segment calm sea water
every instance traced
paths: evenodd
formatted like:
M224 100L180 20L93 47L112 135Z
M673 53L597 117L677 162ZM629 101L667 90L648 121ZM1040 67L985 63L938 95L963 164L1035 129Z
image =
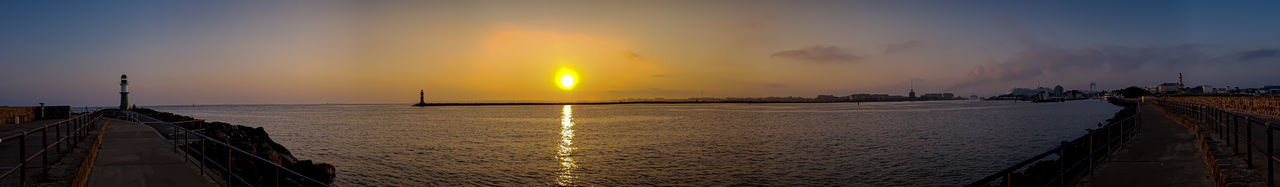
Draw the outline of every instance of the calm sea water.
M937 101L919 102L797 104L578 105L574 106L469 106L416 108L405 105L266 105L170 106L153 108L204 119L265 128L275 140L289 148L297 157L333 164L338 168L337 184L343 186L498 185L750 185L962 185L1047 150L1061 141L1082 135L1121 108L1099 101L1077 101L1061 103L1033 103L1002 101Z

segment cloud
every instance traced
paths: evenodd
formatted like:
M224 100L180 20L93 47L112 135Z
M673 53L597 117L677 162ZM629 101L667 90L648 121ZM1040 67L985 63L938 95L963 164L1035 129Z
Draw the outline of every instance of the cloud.
M778 83L766 83L762 86L769 88L785 88L786 86L786 85Z
M916 49L922 47L922 42L914 40L912 41L908 41L908 42L892 44L888 45L884 51L884 54L892 54L902 52L909 50Z
M855 62L863 58L863 57L852 54L842 50L838 47L834 46L811 46L800 49L782 51L771 54L770 58L776 57L804 61L818 63L840 63Z
M1046 74L1059 73L1074 70L1105 70L1111 73L1124 73L1132 71L1148 64L1174 65L1196 63L1205 61L1209 56L1201 52L1200 45L1191 44L1160 46L1135 47L1127 46L1107 46L1071 49L1055 47L1031 42L1023 42L1028 46L1008 60L1000 61L991 61L973 68L968 71L966 80L956 84L946 90L951 90L968 87L990 82L999 82L1035 78Z
M607 94L615 96L630 97L670 97L693 96L699 94L699 91L683 90L676 90L653 88L647 89L623 90L612 90L606 91Z
M627 60L638 62L643 60L641 57L641 56L636 53L629 51L621 51L621 53Z
M664 74L655 74L650 77L657 78L666 78L670 75Z
M1256 50L1241 52L1226 56L1226 57L1235 59L1238 61L1248 61L1258 59L1262 59L1275 57L1280 56L1280 50L1274 49L1260 49Z

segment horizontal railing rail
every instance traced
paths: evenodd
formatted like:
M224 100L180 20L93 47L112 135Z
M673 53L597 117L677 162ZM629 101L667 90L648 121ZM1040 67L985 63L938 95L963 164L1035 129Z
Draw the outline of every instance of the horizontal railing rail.
M55 153L68 153L96 126L95 122L101 119L104 113L100 110L79 115L60 121L49 124L30 130L24 130L20 133L0 137L0 145L10 144L18 146L18 151L14 152L18 155L18 159L15 165L0 174L0 181L3 181L16 173L18 177L18 186L28 186L28 168L31 163L39 158L41 161L41 175L47 175L49 170L49 157L52 151L58 151ZM40 138L40 148L34 152L28 152L27 148L29 143L29 138L38 134ZM49 134L52 129L53 141L49 143Z
M1079 174L1091 174L1098 161L1111 158L1112 154L1140 130L1140 107L1134 107L1138 108L1133 114L1119 120L1114 121L1073 140L1063 142L1058 146L980 179L966 186L987 186L999 179L1004 186L1066 186L1066 181ZM1057 155L1057 171L1046 176L1042 173L1031 174L1031 167L1053 155ZM1047 180L1036 181L1037 177L1052 177ZM1024 172L1018 175L1018 171Z
M1206 129L1224 141L1234 154L1244 156L1246 161L1246 167L1250 169L1259 169L1254 167L1254 156L1262 156L1266 161L1265 181L1268 186L1276 186L1275 175L1276 164L1280 163L1280 159L1275 156L1274 148L1275 140L1274 135L1280 128L1274 127L1275 122L1265 120L1243 113L1217 107L1209 104L1156 98L1145 98L1162 106L1170 112L1183 117L1189 122L1201 129ZM1256 140L1266 140L1260 143Z
M308 177L297 172L279 165L273 162L225 143L217 139L212 138L173 123L161 121L136 112L130 111L129 114L134 119L140 122L144 119L147 121L156 121L146 123L160 123L173 128L170 135L176 151L181 151L188 155L201 169L202 173L207 168L218 172L222 174L221 178L226 186L231 186L233 182L237 185L250 186L264 186L261 184L255 184L246 180L234 171L232 155L238 155L242 158L246 158L256 164L266 165L276 173L273 186L279 186L281 179L294 179L302 185L311 186L329 186L331 185ZM225 160L226 165L218 163L216 159L222 158L210 158L208 154L210 150L224 150L227 152ZM199 150L192 146L193 140L206 143L199 143ZM184 121L180 123L198 122L203 122L203 120L195 120L191 121ZM219 177L212 174L208 173L213 177Z

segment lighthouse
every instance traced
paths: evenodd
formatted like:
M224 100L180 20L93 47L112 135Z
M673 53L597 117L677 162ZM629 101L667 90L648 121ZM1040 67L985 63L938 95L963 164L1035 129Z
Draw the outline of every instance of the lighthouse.
M425 94L424 90L420 90L420 102L416 104L412 105L418 107L424 107L429 105L426 103L425 102Z
M127 76L122 74L120 84L121 89L120 92L120 104L119 108L122 110L128 110L129 108L128 96L127 84L128 86L127 80Z

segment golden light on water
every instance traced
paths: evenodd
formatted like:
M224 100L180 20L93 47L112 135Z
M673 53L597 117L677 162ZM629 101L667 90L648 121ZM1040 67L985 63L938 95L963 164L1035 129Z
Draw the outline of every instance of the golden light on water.
M561 170L558 174L557 183L562 186L572 185L574 177L572 171L576 168L576 164L572 157L572 151L574 150L573 143L574 131L572 128L574 124L571 105L564 105L562 110L561 129L561 140L558 151L557 157L560 161L561 166Z
M556 77L555 79L558 84L557 84L561 89L566 90L572 90L576 85L579 81L579 78L577 72L571 69L567 68L562 68L556 73Z

